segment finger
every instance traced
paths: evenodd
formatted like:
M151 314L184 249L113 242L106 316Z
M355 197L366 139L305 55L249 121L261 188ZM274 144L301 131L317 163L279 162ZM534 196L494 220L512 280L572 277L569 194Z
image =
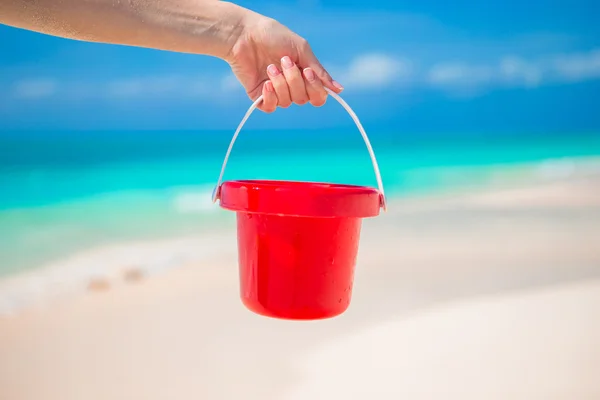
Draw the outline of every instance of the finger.
M275 111L277 106L277 97L273 85L271 81L266 81L263 86L262 93L263 98L262 102L258 108L263 111L267 113L271 113Z
M306 68L302 71L307 82L306 88L310 103L316 107L320 107L325 104L327 97L327 93L324 88L322 82L316 75L314 71L310 68Z
M285 108L289 107L291 104L291 99L287 83L285 77L276 65L272 64L267 67L267 72L273 85L275 92L277 96L279 106Z
M287 56L286 56L281 59L283 73L287 82L292 102L301 105L303 105L307 103L309 99L305 86L305 82L299 69L295 63Z

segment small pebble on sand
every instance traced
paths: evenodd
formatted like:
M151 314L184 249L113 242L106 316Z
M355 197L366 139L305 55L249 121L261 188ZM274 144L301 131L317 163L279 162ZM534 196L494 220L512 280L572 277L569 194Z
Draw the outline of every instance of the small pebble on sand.
M110 284L108 280L104 278L92 278L88 284L88 290L96 292L101 291L105 291L109 289L110 289Z
M143 279L144 275L142 271L139 269L135 268L132 268L125 270L123 277L126 282L130 282L132 283L137 282Z

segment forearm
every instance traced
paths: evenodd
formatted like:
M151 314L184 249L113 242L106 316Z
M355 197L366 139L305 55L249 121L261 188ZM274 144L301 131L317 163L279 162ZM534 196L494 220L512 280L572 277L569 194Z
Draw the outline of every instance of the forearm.
M228 2L213 0L0 0L0 23L62 37L87 41L135 46L189 53L205 54L225 59L250 18L255 18L257 14Z

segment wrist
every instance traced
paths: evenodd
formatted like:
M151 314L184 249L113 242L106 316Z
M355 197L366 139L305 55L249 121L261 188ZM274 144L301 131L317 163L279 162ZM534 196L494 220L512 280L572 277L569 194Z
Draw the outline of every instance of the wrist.
M218 46L217 53L212 55L222 59L231 64L234 57L235 50L239 43L244 40L259 22L266 18L250 10L229 2L222 1L218 1L219 14L224 17L220 20L218 29L221 33L222 45Z
M220 2L227 6L232 16L232 20L236 20L236 28L235 33L230 36L226 47L227 51L221 58L230 64L234 63L239 53L248 50L248 46L253 47L254 37L258 30L268 30L268 25L271 19L255 12L232 3L224 2Z
M224 1L216 1L210 5L214 7L218 19L211 30L215 45L209 55L222 59L227 60L232 49L243 34L245 27L247 16L249 10L232 3Z

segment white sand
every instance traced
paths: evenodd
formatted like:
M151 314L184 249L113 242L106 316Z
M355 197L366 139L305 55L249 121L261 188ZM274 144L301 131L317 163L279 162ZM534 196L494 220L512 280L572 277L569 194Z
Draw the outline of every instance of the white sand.
M219 240L231 243L203 262L193 260L182 267L132 283L111 285L109 289L57 300L10 317L0 318L0 399L18 400L41 399L282 399L460 399L600 399L600 181L592 179L525 189L439 199L394 201L388 214L364 223L353 302L347 313L332 320L299 323L266 319L244 310L238 299L235 234L232 230Z
M370 398L383 399L600 399L600 278L591 282L556 285L541 289L466 300L418 312L403 318L375 325L363 331L354 332L343 338L324 343L296 361L303 380L281 398L287 400L325 398L362 399Z

